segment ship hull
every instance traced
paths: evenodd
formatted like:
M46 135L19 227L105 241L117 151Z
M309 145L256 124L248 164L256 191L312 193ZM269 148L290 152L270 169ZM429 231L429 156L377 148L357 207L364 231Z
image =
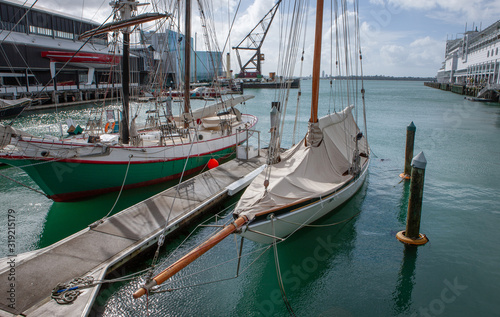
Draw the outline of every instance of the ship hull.
M193 143L173 144L166 146L134 147L115 145L93 144L63 140L51 140L21 137L15 144L15 151L6 150L0 154L0 162L21 168L32 178L48 197L56 201L74 201L117 190L140 187L177 179L184 175L192 174L204 169L210 159L224 160L234 156L236 145L245 141L251 134L247 135L246 131L233 128L232 134L210 138L199 135L199 140ZM257 121L256 116L244 115L249 128L253 127Z
M230 158L234 150L234 146L226 149L201 156L168 160L160 162L141 162L128 164L128 162L86 162L79 160L64 160L66 161L27 159L0 159L0 162L19 167L24 170L47 195L50 199L60 202L79 200L106 193L120 190L123 184L123 189L128 189L146 186L172 180L201 171L212 157L223 159ZM183 175L184 166L187 166Z
M278 242L304 226L309 224L332 212L351 198L362 186L366 178L369 164L369 159L363 166L362 172L358 177L347 182L342 188L331 194L317 199L313 199L296 206L290 206L285 212L277 212L273 214L275 220L271 220L268 214L256 218L245 227L240 234L241 236L256 242L264 244L269 244L274 242L276 237Z

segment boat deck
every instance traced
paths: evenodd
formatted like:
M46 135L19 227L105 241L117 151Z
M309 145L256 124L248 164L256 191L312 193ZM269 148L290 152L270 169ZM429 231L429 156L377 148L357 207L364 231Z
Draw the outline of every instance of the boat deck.
M167 221L169 222L167 232L170 233L176 229L187 224L202 213L207 212L216 204L244 187L257 175L256 170L266 162L262 156L245 161L236 159L201 174L122 211L109 218L94 228L89 227L51 246L38 250L1 259L0 276L0 292L8 295L0 297L0 316L84 316L88 315L99 290L99 286L85 289L75 301L68 305L58 305L50 296L53 288L59 283L66 283L74 278L92 275L95 280L103 279L105 275L149 247L155 244ZM8 276L14 276L15 280L10 281Z

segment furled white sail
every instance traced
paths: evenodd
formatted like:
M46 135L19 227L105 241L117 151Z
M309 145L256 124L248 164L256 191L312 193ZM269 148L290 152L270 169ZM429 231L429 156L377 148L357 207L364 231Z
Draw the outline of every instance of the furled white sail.
M338 189L354 176L347 171L351 168L355 149L356 137L359 131L352 114L352 105L341 112L328 115L319 119L317 134L312 138L318 141L316 146L310 146L305 143L311 136L307 137L282 155L280 162L271 166L271 170L267 191L263 190L267 172L262 172L250 185L244 193L235 209L234 214L247 217L250 221L257 215L263 214L301 202L312 198L324 196ZM364 137L358 143L360 153L367 153L367 143ZM363 157L362 166L365 159Z

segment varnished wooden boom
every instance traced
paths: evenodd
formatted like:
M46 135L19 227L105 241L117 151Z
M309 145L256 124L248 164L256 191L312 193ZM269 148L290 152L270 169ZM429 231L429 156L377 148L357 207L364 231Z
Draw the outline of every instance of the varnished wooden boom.
M188 265L219 243L225 238L236 231L249 221L245 216L241 216L232 223L197 247L154 277L152 283L137 290L132 296L136 299L146 294L149 288L155 285L160 285Z

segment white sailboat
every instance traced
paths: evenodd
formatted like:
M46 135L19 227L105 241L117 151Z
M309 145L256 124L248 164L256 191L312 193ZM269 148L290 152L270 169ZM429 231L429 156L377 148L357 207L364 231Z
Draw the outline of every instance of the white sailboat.
M318 118L318 109L323 8L323 0L318 0L316 7L316 28L314 54L311 112L307 134L303 139L286 152L279 154L279 118L275 117L280 110L279 103L273 103L271 123L271 136L270 156L267 167L248 187L233 212L234 221L216 234L157 275L134 293L134 298L140 297L153 287L164 282L233 232L243 237L265 244L281 241L301 228L329 213L352 197L361 187L366 177L370 160L370 150L365 135L360 130L354 118L354 105L346 104L343 110ZM336 16L335 23L337 27L340 18ZM346 65L347 69L352 65Z
M0 126L0 162L21 168L35 181L47 196L55 201L69 201L81 199L112 191L149 185L175 179L202 170L211 158L224 159L231 157L235 152L237 143L244 142L248 136L247 131L255 125L258 119L254 116L240 113L235 106L253 97L249 96L230 97L205 107L192 111L189 96L190 75L189 62L185 63L183 111L177 118L169 116L154 129L136 130L134 120L130 120L129 105L129 55L130 27L142 23L159 19L167 19L171 15L154 13L137 14L138 2L129 0L118 0L110 3L119 20L83 34L82 36L91 36L113 31L121 31L123 35L122 80L123 102L120 123L116 117L112 124L96 120L91 130L97 130L95 134L88 130L79 135L59 138L55 137L41 137L29 135L9 126ZM185 26L185 61L191 61L190 30L191 26L190 15L187 15ZM225 115L217 115L221 112L229 112L230 119ZM208 120L205 127L204 120Z

